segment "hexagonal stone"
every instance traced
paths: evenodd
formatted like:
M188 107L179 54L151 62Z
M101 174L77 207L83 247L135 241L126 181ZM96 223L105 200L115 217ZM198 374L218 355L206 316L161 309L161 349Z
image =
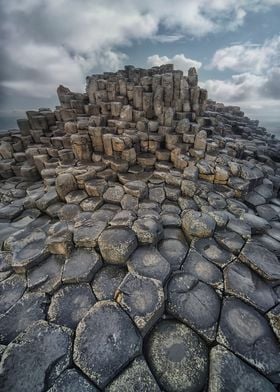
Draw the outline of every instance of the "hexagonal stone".
M265 391L270 392L276 392L275 386L254 369L225 348L223 346L217 345L211 349L210 356L210 367L208 391L211 392L227 392L235 390L242 392L261 392Z
M29 327L12 342L8 345L3 355L0 370L0 383L2 392L17 392L40 391L51 385L61 372L69 366L71 361L72 331L67 328L52 324L45 321L37 321Z
M98 392L98 389L91 383L79 372L75 369L67 369L60 375L53 385L47 392Z
M19 333L23 331L31 324L36 321L45 319L45 314L47 305L49 301L45 294L35 293L27 293L22 296L6 313L0 316L0 343L7 344L15 338Z
M243 262L247 264L259 274L265 278L269 280L280 279L280 263L276 255L271 252L267 249L257 243L252 241L248 241L240 253L239 257Z
M149 336L146 345L146 358L150 367L160 386L167 392L200 392L206 384L208 372L208 350L206 345L202 339L191 329L183 324L173 320L165 320L156 325Z
M204 239L196 240L192 242L192 247L193 247L204 257L218 266L222 268L228 264L233 260L234 260L234 256L231 253L224 249L220 247L217 243L213 238L208 238L210 239Z
M22 206L20 206L9 204L11 205L7 205L0 208L0 219L6 219L10 221L19 216L23 209Z
M151 201L155 201L159 203L162 203L165 199L165 192L163 186L158 186L160 187L153 187L149 189L149 198Z
M46 244L49 252L53 254L58 254L68 256L71 252L73 246L72 237L72 233L67 223L63 222L58 222L50 226L48 233L48 237L46 240Z
M52 297L50 306L48 312L48 320L57 324L63 325L72 329L75 329L79 321L84 317L87 312L96 302L96 300L92 292L91 288L89 284L83 283L85 284L80 284L70 285L64 286L57 291Z
M38 266L27 272L27 278L28 288L33 291L44 293L52 294L61 284L63 266L64 262L64 258L62 256L52 255L43 262Z
M70 204L79 204L88 197L87 193L83 190L75 190L70 192L65 196L65 198L66 202Z
M136 180L134 181L125 182L124 189L126 193L139 199L144 199L147 194L147 187L144 181Z
M60 210L58 214L59 219L62 221L72 221L80 212L81 211L79 206L74 204L64 204L64 205Z
M223 275L220 269L211 262L209 261L200 254L195 249L191 248L185 261L182 266L182 270L187 273L192 275L201 281L210 285L215 288L219 289L223 289Z
M86 212L93 212L97 210L101 207L103 203L103 199L99 197L91 197L83 200L80 204L81 209Z
M122 227L114 227L105 230L100 236L98 240L98 243L101 254L105 261L112 264L125 264L129 257L137 247L137 239L134 233L131 229Z
M75 245L79 247L94 248L97 244L98 239L101 234L104 230L108 224L105 221L90 219L86 221L83 225L79 223L75 224L75 226L73 232L73 238Z
M25 272L28 269L38 264L43 260L49 255L46 244L46 233L42 230L38 229L30 233L16 242L13 251L12 266L15 271L19 273Z
M216 230L214 234L214 237L217 242L221 247L234 254L235 255L239 255L240 252L245 243L244 239L238 234L232 231L230 231L225 229L223 230Z
M159 253L155 247L151 246L144 246L140 247L132 254L127 263L128 271L151 278L156 279L164 283L168 277L171 271L169 262Z
M189 210L184 213L182 220L182 227L186 236L189 238L197 237L201 238L210 237L213 235L215 228L216 224L214 219L208 214L193 210Z
M181 226L181 219L179 215L177 214L165 212L163 214L162 212L160 216L161 218L162 224L164 227L168 226L172 226L180 228Z
M153 244L157 243L162 237L163 235L163 229L161 224L154 219L147 217L143 217L145 218L140 218L135 221L132 227L133 231L136 233L138 240L141 244Z
M167 304L167 311L171 314L191 327L209 341L215 341L216 332L220 310L220 300L214 289L206 284L200 281L193 276L183 272L176 272L171 278L168 285Z
M273 253L279 258L280 256L280 242L275 240L275 239L270 236L269 236L265 234L261 234L263 235L258 235L253 237L252 239L253 241L258 243L262 246L266 248Z
M62 283L69 283L90 282L93 278L96 272L101 268L102 264L101 258L98 254L94 249L78 248L73 250L70 256L66 259L63 270L62 279Z
M185 243L177 239L175 239L169 238L171 239L166 239L161 241L158 246L158 249L162 256L170 263L171 269L173 271L179 270L188 252L188 245Z
M137 218L136 213L130 210L121 210L121 211L117 213L111 221L110 224L112 226L123 226L132 227L133 223L136 219Z
M245 222L251 226L252 233L255 234L262 233L264 232L271 227L268 221L265 219L253 214L254 213L246 213L242 215L241 220L242 218Z
M229 212L238 217L243 214L248 212L248 208L245 204L238 200L234 199L227 199L227 208Z
M230 218L227 224L227 229L234 232L238 233L240 235L245 239L250 239L251 237L251 228L249 224L248 224L244 221L240 219L232 218Z
M162 315L164 311L164 294L162 285L160 281L142 276L132 273L128 273L118 288L115 295L116 301L128 314L134 322L142 335L143 336L147 333Z
M27 286L27 282L24 276L14 274L6 279L4 281L0 282L0 314L4 313L11 307L21 298L25 291Z
M280 304L279 304L276 306L267 313L266 315L268 318L271 326L280 343Z
M251 306L246 304L240 300L235 298L226 298L223 303L218 332L217 341L235 353L257 369L272 381L278 383L280 382L280 346L266 319Z
M80 322L77 327L74 348L74 353L73 358L76 365L97 385L102 389L133 359L141 353L142 340L140 336L129 317L115 302L109 301L100 301L94 305Z
M276 296L271 286L261 279L259 275L252 270L241 262L234 262L227 266L224 270L225 292L229 294L233 295L247 302L255 307L261 311L266 312L276 304Z
M105 202L116 204L120 204L120 203L125 192L124 191L123 187L120 185L114 185L116 186L109 187L105 192L103 195L103 198Z
M97 272L91 284L94 293L96 297L99 301L103 300L114 299L115 293L118 287L121 283L127 273L127 269L116 265L106 265Z
M260 217L264 218L269 221L274 220L279 218L279 216L277 212L272 206L268 204L263 204L265 205L260 205L256 207L257 212Z
M118 376L114 379L112 383L108 385L105 389L106 392L120 392L118 391L127 392L160 392L160 389L144 358L138 357Z

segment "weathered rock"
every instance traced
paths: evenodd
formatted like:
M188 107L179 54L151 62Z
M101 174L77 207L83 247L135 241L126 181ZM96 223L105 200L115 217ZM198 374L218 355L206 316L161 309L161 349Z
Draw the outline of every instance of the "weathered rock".
M212 238L208 239L203 239L195 240L192 242L192 246L203 256L207 259L215 264L219 267L223 267L230 263L234 258L234 257L231 253L224 249L219 246L216 241Z
M81 190L76 190L69 192L65 197L65 201L70 204L79 204L88 197L87 193L85 191Z
M280 279L280 263L277 257L271 252L262 246L257 243L252 241L248 241L242 250L239 257L241 261L247 264L253 269L257 271L260 275L269 280Z
M85 218L80 219L75 223L73 233L73 240L76 246L81 247L90 248L94 248L97 244L98 239L102 232L103 232L107 225L106 221L102 220L96 219L91 215Z
M110 223L111 226L123 226L132 227L133 223L136 219L137 217L135 213L133 211L129 210L122 210L116 214L113 219Z
M273 382L279 383L280 377L280 346L266 319L252 307L235 298L224 299L218 333L217 341L228 348L256 368Z
M248 224L250 225L251 229L253 234L257 234L265 232L265 231L271 227L268 221L265 219L250 213L244 213L241 218L242 219Z
M58 222L51 226L48 232L48 237L46 240L46 244L49 252L53 254L68 256L71 252L73 246L72 237L72 233L69 228L67 224L63 222Z
M84 199L80 204L80 206L82 210L88 212L86 211L92 212L96 211L98 208L102 206L103 202L102 198L98 197L91 197Z
M72 334L70 329L52 324L45 321L38 321L30 326L26 331L21 334L12 342L7 347L3 355L0 368L0 378L1 390L4 392L19 391L23 392L44 390L46 386L50 386L59 375L64 370L69 366L71 359Z
M167 311L171 314L191 327L209 341L214 341L216 336L216 332L220 310L220 300L214 289L206 284L200 281L195 277L184 272L178 272L173 275L168 284L167 305Z
M65 286L59 289L52 297L50 305L48 312L48 321L65 326L72 329L75 329L80 320L84 317L87 312L96 302L96 300L93 294L89 284L84 283L82 284L73 284Z
M125 183L124 188L125 192L130 195L139 198L137 199L142 199L146 196L147 192L147 187L144 181L136 180L134 181L130 181Z
M203 238L212 236L215 229L215 221L212 217L207 214L203 213L193 210L189 210L182 216L182 227L186 236L190 238L196 237Z
M68 193L77 189L77 183L75 177L70 173L62 173L57 176L56 181L56 190L58 195L61 199L61 200L65 201L65 197L66 197Z
M170 265L166 259L159 253L155 247L151 246L143 246L138 248L130 257L127 263L128 270L131 272L161 281L163 284L169 276L171 270Z
M67 369L61 374L52 386L47 392L98 392L98 389L91 383L80 373L75 369Z
M94 249L78 248L74 249L70 256L66 259L63 270L62 279L63 283L73 283L90 282L94 276L96 272L100 269L102 265L102 261L100 257Z
M122 186L118 185L112 187L110 187L107 189L103 195L103 198L105 202L116 204L120 204L121 201L123 196L124 196L124 191Z
M276 304L276 296L271 286L261 279L259 275L242 263L238 262L233 262L224 269L225 293L233 295L243 300L263 312L266 312Z
M163 233L163 229L161 224L154 219L151 218L146 216L147 217L140 218L135 221L132 227L132 228L136 235L138 240L141 244L156 244L162 237Z
M115 296L116 300L132 319L143 336L147 333L162 315L164 311L164 294L161 282L157 280L145 277L132 273L128 273L118 288Z
M272 392L276 392L275 387L268 380L255 370L232 353L222 346L218 345L211 349L210 356L210 367L208 391L211 392L223 392L232 390L232 388L241 392L260 392L265 391Z
M96 297L99 301L104 300L114 299L116 290L121 283L128 271L124 268L116 265L106 265L97 272L92 282L92 288L94 293Z
M235 255L239 255L240 252L245 243L245 242L242 237L238 234L234 232L225 229L223 230L216 230L214 236L214 237L218 244L226 250L233 253Z
M73 358L76 365L97 385L102 389L134 358L140 354L142 342L141 338L129 317L117 304L111 301L102 301L95 304L77 326L76 335L74 346L74 353Z
M158 249L162 256L170 263L171 269L173 271L179 270L186 256L188 251L188 247L187 244L177 239L168 238L170 239L165 239L160 242L158 246Z
M20 298L6 313L0 316L0 343L7 344L11 342L18 334L22 332L30 325L36 321L45 319L46 309L48 302L48 300L45 294L35 293L27 293Z
M280 304L279 304L276 306L267 313L267 316L269 320L271 326L280 343Z
M15 274L0 282L0 314L5 313L10 308L21 298L25 291L27 286L27 282L24 276L20 275L15 275Z
M126 392L160 392L160 389L144 358L142 357L138 357L118 376L114 379L112 383L108 385L105 389L106 392L117 392L121 391Z
M98 243L101 254L105 261L112 264L117 264L121 265L125 264L129 257L137 247L137 239L133 231L128 228L118 227L114 228L114 227L106 230L101 234L98 240Z
M167 320L159 323L153 330L149 336L146 348L146 357L151 369L159 384L167 392L195 392L201 391L207 382L208 364L208 352L207 347L201 338L187 326L181 323L171 320Z

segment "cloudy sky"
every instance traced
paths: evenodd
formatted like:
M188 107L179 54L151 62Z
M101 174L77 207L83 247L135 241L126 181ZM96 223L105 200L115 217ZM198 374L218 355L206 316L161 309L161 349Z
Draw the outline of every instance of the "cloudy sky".
M14 117L22 117L25 109L35 109L39 107L53 107L58 104L55 92L58 85L63 84L75 91L83 91L85 76L89 74L120 69L126 64L144 67L173 62L176 68L186 71L191 66L195 66L199 72L200 84L208 89L210 98L230 104L239 104L250 117L260 119L264 125L271 129L280 128L280 0L92 0L0 0L0 44L1 48L0 113L0 128L14 127Z

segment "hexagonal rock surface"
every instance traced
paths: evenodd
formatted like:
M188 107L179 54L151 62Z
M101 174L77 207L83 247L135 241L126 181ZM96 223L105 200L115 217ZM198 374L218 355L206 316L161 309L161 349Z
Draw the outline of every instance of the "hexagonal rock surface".
M132 319L143 336L147 333L156 322L162 315L164 311L164 294L162 285L160 281L142 276L132 273L128 273L117 290L116 295L116 300Z
M211 237L214 232L216 223L214 219L208 214L193 210L189 210L182 216L182 227L185 234L188 238L198 237L200 238Z
M261 277L248 267L244 264L240 262L234 262L227 266L224 270L225 293L231 294L247 302L255 307L261 311L266 312L276 304L276 295L273 290L271 286L264 281Z
M219 246L216 241L212 238L206 239L194 240L192 243L192 247L193 247L204 257L218 266L223 268L225 266L229 263L235 258L231 253L224 249Z
M128 270L144 276L156 279L164 283L168 277L171 270L170 265L166 259L159 253L155 247L151 246L141 246L143 247L138 247L136 251L132 254L127 263Z
M200 281L193 276L183 272L176 272L171 278L168 284L167 295L167 311L176 318L192 327L197 332L202 335L206 339L210 341L215 340L217 326L220 310L220 300L214 289L206 284Z
M15 274L4 280L5 281L0 282L0 314L5 312L12 306L21 298L25 291L27 286L27 282L24 276Z
M223 275L220 269L197 252L195 249L191 248L189 252L187 257L182 266L182 270L187 273L191 274L199 280L212 286L215 288L223 288Z
M238 299L232 298L226 298L223 303L218 332L217 341L228 348L256 368L273 382L280 383L280 346L267 320L252 307Z
M94 293L96 297L99 301L102 300L114 299L115 293L118 287L121 283L127 273L126 268L114 265L106 265L97 272L91 284Z
M74 249L70 256L66 259L63 270L62 279L63 283L69 283L90 282L96 273L100 268L102 266L102 262L101 258L98 254L94 249L78 248Z
M139 334L128 315L115 302L109 301L101 301L95 304L77 326L74 348L74 353L73 358L76 365L97 385L103 389L115 376L123 368L135 357L140 354L142 345L142 340Z
M162 238L163 234L163 229L161 224L154 219L149 217L142 217L144 218L140 218L135 221L132 227L133 231L136 233L138 240L141 244L155 244Z
M269 280L280 279L280 262L275 254L274 254L264 247L257 243L252 241L248 241L240 253L239 257L243 262L247 264L253 269L257 271L260 275Z
M114 381L105 388L105 392L160 392L160 389L146 362L144 358L138 357L118 376L116 377Z
M47 297L45 294L35 293L27 293L22 296L6 313L0 316L0 344L7 344L14 339L17 335L23 331L31 324L36 321L45 319L46 309L48 302L49 302Z
M125 183L124 188L125 192L130 195L139 198L137 199L141 199L145 197L147 193L147 187L144 181L136 180L134 181L130 181Z
M263 376L254 369L225 348L222 346L218 345L213 347L210 353L210 368L209 379L208 392L227 392L235 390L241 392L261 392L265 391L270 392L276 392L275 387Z
M79 321L84 317L87 312L96 302L96 300L92 292L91 288L89 284L83 283L85 284L74 284L65 286L59 289L52 297L50 306L48 312L48 320L57 324L63 325L72 329L75 329Z
M75 369L67 369L61 374L52 386L47 392L98 392L98 389L91 383L79 372Z
M117 264L121 265L125 264L127 260L131 254L137 247L137 239L134 233L131 229L122 227L114 227L105 230L100 236L98 240L98 243L101 254L105 261L112 264Z
M202 339L191 329L183 324L173 320L166 320L159 323L152 331L148 338L146 348L146 358L150 367L160 386L167 392L198 392L202 390L206 383L208 370L208 350L206 345Z
M158 249L162 256L170 263L171 269L173 271L179 270L188 252L188 245L179 240L175 239L165 239L160 242L158 246Z
M83 224L75 224L75 226L73 232L73 238L74 242L77 247L83 247L92 248L96 246L99 237L106 227L106 222L104 221L91 219Z
M2 357L0 368L0 378L1 392L20 392L41 391L52 384L62 371L70 365L71 360L72 332L67 328L52 324L45 321L38 321L32 325L8 345Z
M280 304L279 304L276 306L267 313L267 316L269 320L271 326L273 330L279 341L280 343Z
M218 244L222 247L228 251L233 253L234 255L238 255L240 252L245 243L244 239L238 234L232 231L226 230L216 230L214 234L214 237Z
M120 204L121 200L124 195L124 191L123 187L119 185L114 185L116 186L110 187L108 188L103 195L103 198L105 202L116 204Z
M15 271L19 273L25 272L28 269L39 263L46 258L49 253L46 246L46 233L42 230L38 229L30 233L20 240L17 241L13 251L12 266Z
M51 294L61 285L62 271L63 269L64 259L62 256L52 255L43 262L38 266L27 272L27 276L28 288L33 291L36 291Z

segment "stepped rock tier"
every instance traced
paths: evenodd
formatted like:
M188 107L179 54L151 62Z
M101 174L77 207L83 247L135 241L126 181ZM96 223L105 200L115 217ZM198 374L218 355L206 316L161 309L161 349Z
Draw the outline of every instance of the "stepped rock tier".
M206 90L198 86L197 71L192 67L186 75L169 65L147 69L126 66L124 70L87 77L85 93L76 93L63 86L57 88L60 105L54 111L44 108L27 112L27 118L18 120L18 129L1 134L0 144L0 391L5 392L35 392L40 391L173 392L280 391L280 142L255 121L250 119L236 106L226 106L208 99Z

